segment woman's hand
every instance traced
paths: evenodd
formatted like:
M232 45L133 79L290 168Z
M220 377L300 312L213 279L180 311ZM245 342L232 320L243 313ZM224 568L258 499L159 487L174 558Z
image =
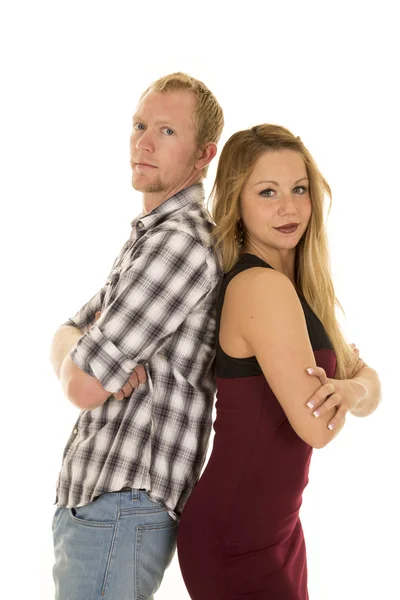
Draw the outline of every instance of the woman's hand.
M322 367L314 367L307 369L309 375L316 377L320 380L321 386L313 395L307 403L307 407L311 410L313 415L317 418L324 414L333 408L337 408L335 415L328 424L328 428L332 430L344 419L347 412L355 409L359 400L362 396L364 392L362 385L356 381L351 379L365 364L359 356L359 350L352 343L353 352L349 361L346 366L346 374L347 378L340 380L328 378L325 371Z
M347 379L352 379L360 369L368 365L360 358L359 354L359 350L355 344L351 344L353 352L350 356L349 360L345 366L346 376Z

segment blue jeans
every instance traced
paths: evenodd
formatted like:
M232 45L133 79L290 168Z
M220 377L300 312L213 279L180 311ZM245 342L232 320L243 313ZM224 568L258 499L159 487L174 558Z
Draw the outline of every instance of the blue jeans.
M55 555L56 561L53 570L57 600L153 600L153 595L160 586L165 570L171 561L176 547L177 524L162 506L150 500L146 492L138 490L132 490L125 492L105 493L87 505L75 509L57 508L53 520L53 531Z

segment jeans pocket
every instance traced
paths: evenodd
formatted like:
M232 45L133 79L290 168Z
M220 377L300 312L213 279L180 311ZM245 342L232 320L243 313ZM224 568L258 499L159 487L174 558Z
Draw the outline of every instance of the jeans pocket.
M91 504L76 508L70 508L69 513L72 520L77 524L84 526L103 528L113 528L115 525L115 520L110 520L110 515L102 512L98 510L93 510Z
M169 522L144 525L137 526L136 549L136 591L138 600L146 600L150 599L160 586L166 569L171 562L175 551L178 524L166 513Z

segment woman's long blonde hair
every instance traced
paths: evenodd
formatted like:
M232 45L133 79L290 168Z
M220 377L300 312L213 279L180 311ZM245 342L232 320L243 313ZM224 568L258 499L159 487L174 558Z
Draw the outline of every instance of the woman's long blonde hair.
M296 285L324 326L334 348L337 359L337 367L335 377L341 379L346 377L345 366L349 361L352 349L343 336L335 312L336 305L342 308L335 295L331 274L326 230L324 220L324 205L325 195L329 198L329 212L332 200L330 187L319 170L314 160L299 137L295 137L288 129L277 125L263 124L235 133L225 144L220 157L215 181L211 196L211 214L215 224L213 235L217 248L221 253L225 272L230 271L239 259L241 252L236 243L237 227L240 216L240 194L245 181L261 155L269 151L292 150L299 153L303 157L309 180L309 190L312 207L311 217L306 231L296 249L295 270Z

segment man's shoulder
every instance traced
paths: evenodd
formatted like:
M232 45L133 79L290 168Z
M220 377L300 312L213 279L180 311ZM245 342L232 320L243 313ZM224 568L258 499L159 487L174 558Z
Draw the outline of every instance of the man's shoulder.
M184 211L178 211L167 219L154 228L153 234L159 234L168 232L177 237L190 237L192 241L197 242L204 250L206 254L210 253L214 255L213 243L211 234L213 229L213 225L206 211L201 207L188 206Z
M195 215L176 215L155 227L152 232L144 242L142 249L158 253L162 250L171 249L183 268L188 274L196 264L199 270L213 290L222 278L223 274L221 263L211 238L211 223L208 225L198 221L199 217Z

